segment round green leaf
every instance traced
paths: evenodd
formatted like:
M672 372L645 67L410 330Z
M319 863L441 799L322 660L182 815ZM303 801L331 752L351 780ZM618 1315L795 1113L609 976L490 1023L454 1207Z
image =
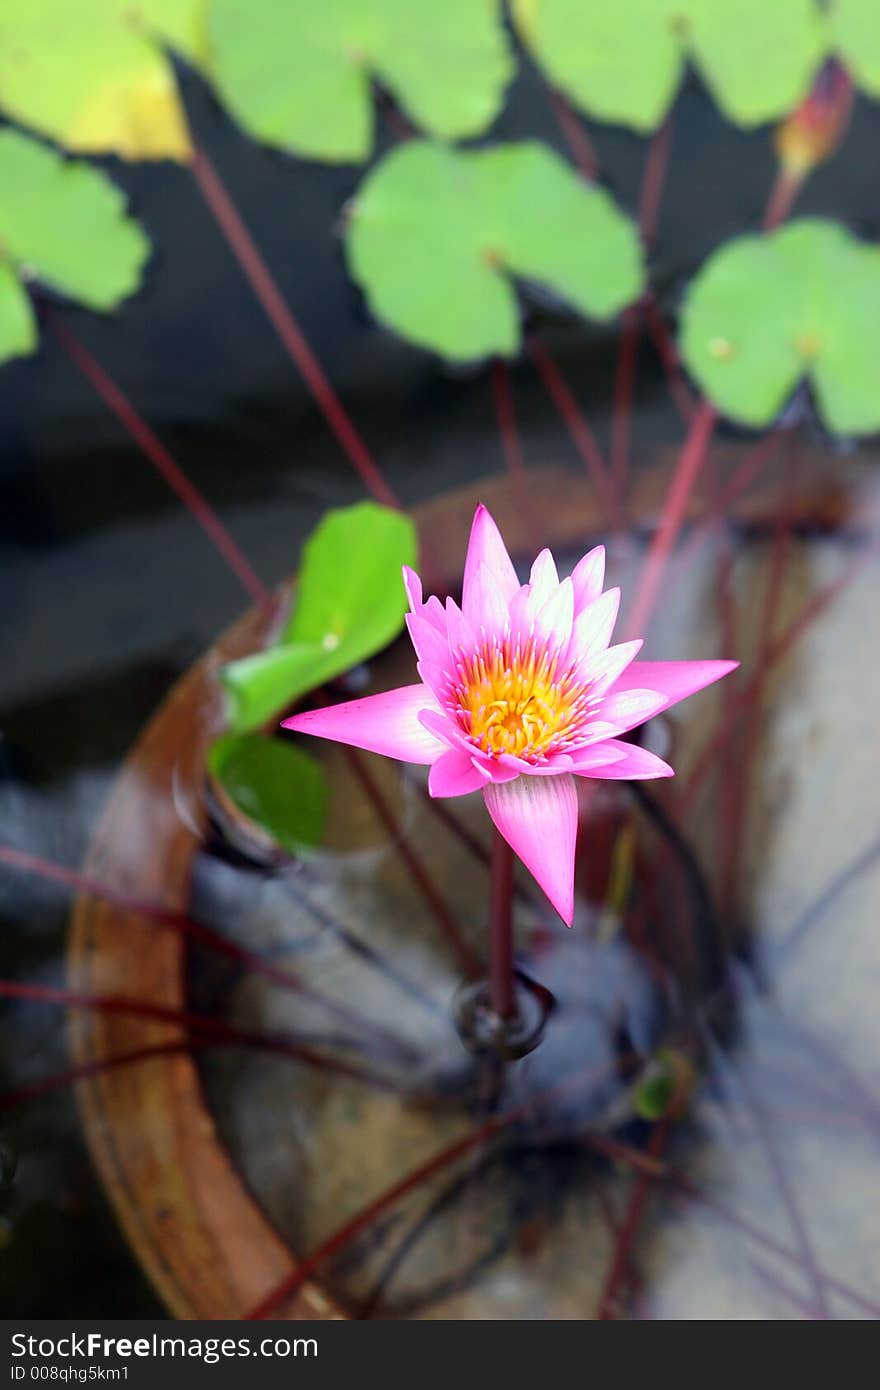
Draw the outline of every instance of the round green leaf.
M357 193L347 228L347 256L353 277L365 291L375 316L410 340L456 360L474 360L493 353L512 354L521 343L518 307L511 276L537 282L589 317L606 320L640 295L644 272L637 230L602 189L585 183L552 150L533 141L462 152L426 141L411 141L397 148L365 179Z
M844 62L856 84L871 96L880 97L880 14L875 0L831 0L826 14L831 44Z
M807 94L814 75L825 55L826 35L815 0L727 0L688 0L684 35L685 51L697 68L722 111L732 122L748 128L787 115Z
M327 513L305 545L293 607L277 645L226 666L220 674L229 698L229 725L236 730L256 728L281 712L302 695L352 668L386 646L402 629L406 607L401 567L416 564L417 543L414 525L407 516L369 501Z
M804 96L824 52L825 34L816 0L644 0L614 0L614 4L591 4L578 0L512 0L514 18L524 42L549 76L581 109L600 120L625 124L642 133L652 130L664 118L675 97L687 60L694 63L722 110L733 121L748 127L784 115Z
M202 0L2 0L0 7L0 106L7 114L75 151L117 154L129 159L169 158L184 161L190 154L188 130L172 67L161 46L165 42L195 63L199 56Z
M139 287L142 268L149 254L149 243L138 224L126 215L124 197L105 175L83 162L69 162L38 141L11 129L0 130L0 246L22 276L35 276L62 293L90 307L105 310L113 307Z
M327 793L326 780L321 765L288 739L269 738L255 733L225 735L213 745L208 756L208 769L241 813L260 827L283 849L293 854L319 843L322 837L327 813Z
M611 4L590 4L580 0L512 0L511 11L522 40L552 82L566 93L578 107L600 120L628 125L641 132L652 130L662 119L673 100L681 77L683 58L681 42L670 23L670 15L663 0L616 0Z
M38 340L37 330L29 298L17 279L11 267L0 259L0 363L15 357L27 355L34 351Z
M373 142L372 79L388 89L418 126L442 138L455 139L480 133L496 115L514 66L501 22L499 0L375 0L335 0L331 3L293 3L289 0L210 0L208 12L209 68L219 92L241 124L257 139L309 157L332 161L362 161L369 155Z
M714 404L729 417L759 427L771 423L802 376L811 380L819 413L830 430L853 435L880 430L880 344L875 327L880 318L880 248L862 244L836 223L807 218L769 235L743 237L725 245L709 260L691 284L683 310L680 339L684 361Z
M328 512L304 545L297 595L284 633L284 641L317 644L329 655L345 652L344 670L387 645L402 627L406 606L401 567L416 564L417 542L413 521L403 513L368 501Z

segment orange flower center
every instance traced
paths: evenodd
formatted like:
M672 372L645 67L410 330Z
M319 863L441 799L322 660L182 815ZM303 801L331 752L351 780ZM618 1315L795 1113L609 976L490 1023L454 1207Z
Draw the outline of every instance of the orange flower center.
M559 669L558 653L537 648L531 640L523 648L505 641L462 658L458 667L459 681L452 693L466 729L474 743L489 755L511 754L529 761L537 761L551 752L562 751L573 741L591 707L587 689L575 678L572 666Z

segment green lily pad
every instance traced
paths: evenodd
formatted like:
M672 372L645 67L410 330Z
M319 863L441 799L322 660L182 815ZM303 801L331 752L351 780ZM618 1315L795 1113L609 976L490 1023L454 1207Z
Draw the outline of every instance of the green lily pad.
M413 521L400 513L369 501L328 513L305 544L297 589L291 612L276 646L226 666L220 675L229 698L228 720L233 730L256 728L289 707L297 698L350 669L385 647L401 631L407 606L401 573L402 566L416 564L417 544Z
M166 44L196 63L201 45L202 0L4 0L0 7L0 110L74 151L117 154L127 159L188 159L190 151L188 129L172 66L161 45Z
M550 79L582 110L600 120L623 124L643 133L654 129L666 115L676 95L687 61L693 62L724 114L735 123L749 127L785 115L807 92L812 77L824 55L827 38L817 0L663 0L615 0L611 4L586 3L582 0L512 0L512 13L523 41Z
M103 173L82 162L69 162L37 140L10 129L0 131L0 248L22 278L37 278L63 294L94 309L109 310L139 287L142 269L151 247L139 225L126 214L124 196Z
M835 222L806 218L771 234L737 238L714 254L692 282L684 306L680 334L682 357L706 394L722 412L746 424L763 427L774 419L801 378L809 378L819 414L831 431L857 435L880 429L880 344L875 327L880 318L880 248L861 243Z
M512 277L537 282L592 319L608 319L638 297L645 279L640 242L634 227L604 190L584 182L558 155L535 141L461 152L428 141L411 141L395 149L360 185L348 222L346 246L351 275L365 291L375 317L410 340L454 360L475 360L494 353L513 354L521 340L518 305Z
M240 812L269 835L274 842L293 855L320 843L326 819L328 796L325 775L319 763L288 739L271 738L255 733L233 733L224 736L213 745L208 754L208 769Z
M373 144L373 79L389 91L418 126L444 139L472 136L485 129L497 113L514 64L501 22L500 0L354 0L334 0L330 3L292 3L288 0L212 0L208 11L209 69L220 94L242 126L260 140L308 157L330 161L357 162L367 159Z
M846 65L855 83L871 96L880 97L880 18L875 0L831 0L827 13L827 24L831 45Z
M15 357L29 355L36 347L38 339L36 324L28 295L19 282L11 266L0 259L0 363Z

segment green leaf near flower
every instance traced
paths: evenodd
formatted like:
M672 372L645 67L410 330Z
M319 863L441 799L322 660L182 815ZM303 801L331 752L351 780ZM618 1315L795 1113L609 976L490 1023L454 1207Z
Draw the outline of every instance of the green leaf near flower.
M34 351L38 340L37 329L29 298L9 264L0 259L0 363L15 357L28 355Z
M218 740L208 752L208 770L241 814L261 828L276 844L293 854L321 842L326 818L328 796L325 775L319 763L288 739L270 738L257 733L231 733Z
M229 698L229 727L238 730L256 728L280 713L302 695L352 668L386 646L401 631L407 606L400 569L416 562L417 544L413 521L400 513L368 501L328 513L306 543L292 609L278 642L272 648L227 665L221 677Z
M375 317L410 340L454 360L475 360L494 353L514 354L522 335L513 278L536 282L591 318L607 319L638 297L645 280L640 244L635 228L602 189L585 183L557 154L535 141L462 152L428 141L410 141L390 154L361 184L352 208L347 231L347 256L353 278L364 289Z
M72 150L93 153L113 153L128 159L188 159L190 151L188 130L172 65L162 45L167 45L194 62L199 59L203 0L4 0L0 7L0 110Z
M211 0L207 13L208 67L220 94L242 126L258 139L304 156L331 161L363 161L373 148L373 80L388 90L418 127L451 140L481 133L497 113L514 65L502 25L500 0L360 0L334 0L330 3L293 3L289 0Z
M771 234L744 237L728 243L712 256L691 284L683 310L680 341L684 361L714 405L734 419L756 427L771 423L801 378L810 380L820 417L832 432L858 434L880 430L880 339L875 328L880 319L880 248L858 241L840 225L819 219L804 219Z
M151 247L139 225L126 212L124 196L104 174L81 161L68 161L37 140L11 129L0 130L0 250L22 279L35 278L68 297L96 310L110 310L139 287L142 269Z
M663 120L675 97L688 61L694 64L722 111L733 122L749 127L784 115L804 96L826 51L828 39L817 0L662 0L615 0L611 4L585 3L581 0L513 0L512 13L523 41L545 73L582 110L600 120L624 124L642 133L652 130Z

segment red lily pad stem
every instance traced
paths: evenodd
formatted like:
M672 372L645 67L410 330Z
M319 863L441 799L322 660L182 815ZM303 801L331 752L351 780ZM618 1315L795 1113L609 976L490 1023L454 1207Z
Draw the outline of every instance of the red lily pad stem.
M119 421L127 433L172 489L204 531L255 602L268 611L275 605L272 596L254 571L249 562L204 496L193 484L115 382L55 312L42 305L43 321L72 362Z
M629 639L644 634L657 601L666 565L682 526L694 486L704 461L718 418L714 407L704 399L695 414L664 503L657 529L653 537L627 618L626 634Z
M642 299L625 312L614 389L612 421L611 470L617 497L621 504L625 495L630 453L632 410L638 352L644 316ZM667 117L651 139L646 156L640 192L638 218L643 244L649 250L655 238L660 203L668 162L672 131L671 118Z
M399 509L400 502L374 461L371 454L331 385L217 172L203 149L194 143L190 167L200 191L248 282L292 361L300 373L329 426L361 480L375 499L384 505Z
M593 181L598 177L599 163L598 157L585 127L563 94L556 89L545 84L545 92L550 106L562 134L578 169L586 181Z
M491 364L491 374L493 398L504 463L512 481L518 505L524 517L529 518L533 529L538 529L535 502L532 497L524 461L521 439L517 426L508 365L503 359L495 357Z
M559 367L547 351L537 334L533 333L527 337L527 347L544 385L568 431L575 448L585 465L589 476L603 501L609 524L616 529L622 529L623 519L600 446Z

